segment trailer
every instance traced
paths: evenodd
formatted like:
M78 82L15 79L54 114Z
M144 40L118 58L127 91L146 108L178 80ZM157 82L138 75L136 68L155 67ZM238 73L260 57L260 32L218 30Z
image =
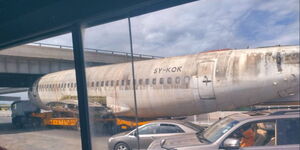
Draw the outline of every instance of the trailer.
M70 107L73 109L57 109L49 111L43 111L33 103L29 101L17 101L11 104L12 118L12 124L14 128L35 128L39 127L62 128L70 128L79 130L80 126L78 110L76 107ZM114 114L105 107L101 107L97 106L98 107L90 107L90 111L91 125L95 131L105 131L109 133L113 134L133 129L138 125L142 125L147 123L150 121L141 121L137 124L132 120L124 118L119 118L113 115Z

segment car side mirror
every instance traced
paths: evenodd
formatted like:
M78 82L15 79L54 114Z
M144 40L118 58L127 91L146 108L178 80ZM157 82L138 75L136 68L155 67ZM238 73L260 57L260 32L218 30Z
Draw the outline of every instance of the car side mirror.
M228 138L224 141L223 146L222 148L227 149L239 149L240 147L240 140L235 138Z
M134 131L133 134L133 136L137 137L138 135L136 131Z
M160 142L160 147L164 149L168 149L165 147L164 146L164 145L166 141L166 139L162 139Z

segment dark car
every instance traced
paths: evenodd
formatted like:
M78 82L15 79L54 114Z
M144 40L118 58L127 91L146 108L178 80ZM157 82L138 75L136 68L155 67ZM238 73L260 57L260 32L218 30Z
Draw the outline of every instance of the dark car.
M177 120L162 120L158 121L154 121L139 127L139 131L140 149L146 149L153 140L164 137L178 135L200 132L204 130L204 128L189 122ZM137 137L136 128L135 130L122 133L115 135L110 138L108 142L108 146L110 150L127 150L136 149L138 148L137 141Z
M300 118L299 109L295 110L267 111L252 112L233 114L218 121L202 132L198 133L187 134L182 136L174 136L156 140L152 142L148 149L153 150L174 149L178 150L182 149L187 150L210 150L221 149L266 150L277 150L281 149L299 150L300 146Z

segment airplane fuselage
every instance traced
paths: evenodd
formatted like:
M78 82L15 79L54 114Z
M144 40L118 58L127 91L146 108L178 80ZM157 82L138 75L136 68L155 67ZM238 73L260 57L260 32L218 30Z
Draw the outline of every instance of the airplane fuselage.
M279 46L274 47L239 50L231 50L207 52L191 55L141 61L135 62L136 93L139 117L150 118L154 117L183 116L198 114L220 110L229 110L243 106L247 106L277 98L286 97L299 93L299 46ZM111 108L116 115L134 117L134 107L132 73L130 63L91 67L86 69L86 73L88 84L88 93L90 101L94 101L103 102L103 98L106 105ZM77 99L76 83L74 69L47 74L37 81L29 94L32 100L42 108L47 109L46 104L53 102L67 102Z

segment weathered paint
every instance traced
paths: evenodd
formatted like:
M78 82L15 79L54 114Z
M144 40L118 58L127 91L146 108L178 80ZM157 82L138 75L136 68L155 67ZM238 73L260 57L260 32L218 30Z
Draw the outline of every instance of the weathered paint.
M193 55L182 56L135 62L136 78L136 90L138 105L139 116L145 118L154 117L177 116L190 115L204 113L219 110L227 110L243 106L247 106L277 98L283 97L295 94L299 91L299 46L275 46L277 47L237 50L227 50L201 53ZM125 116L134 116L133 107L134 107L131 70L130 62L121 64L103 66L87 68L88 89L90 100L95 102L95 97L105 97L105 103L114 111L116 115ZM30 93L30 98L43 108L48 108L44 105L51 102L61 102L76 101L75 75L74 70L67 70L46 75L36 82ZM214 97L201 99L201 88L205 88L207 83L211 84L212 88L205 91L213 93ZM213 62L211 76L209 78L207 71L198 69L204 62ZM152 84L154 78L157 84ZM164 83L160 84L163 78ZM208 82L203 82L205 78ZM129 80L130 84L126 84Z

